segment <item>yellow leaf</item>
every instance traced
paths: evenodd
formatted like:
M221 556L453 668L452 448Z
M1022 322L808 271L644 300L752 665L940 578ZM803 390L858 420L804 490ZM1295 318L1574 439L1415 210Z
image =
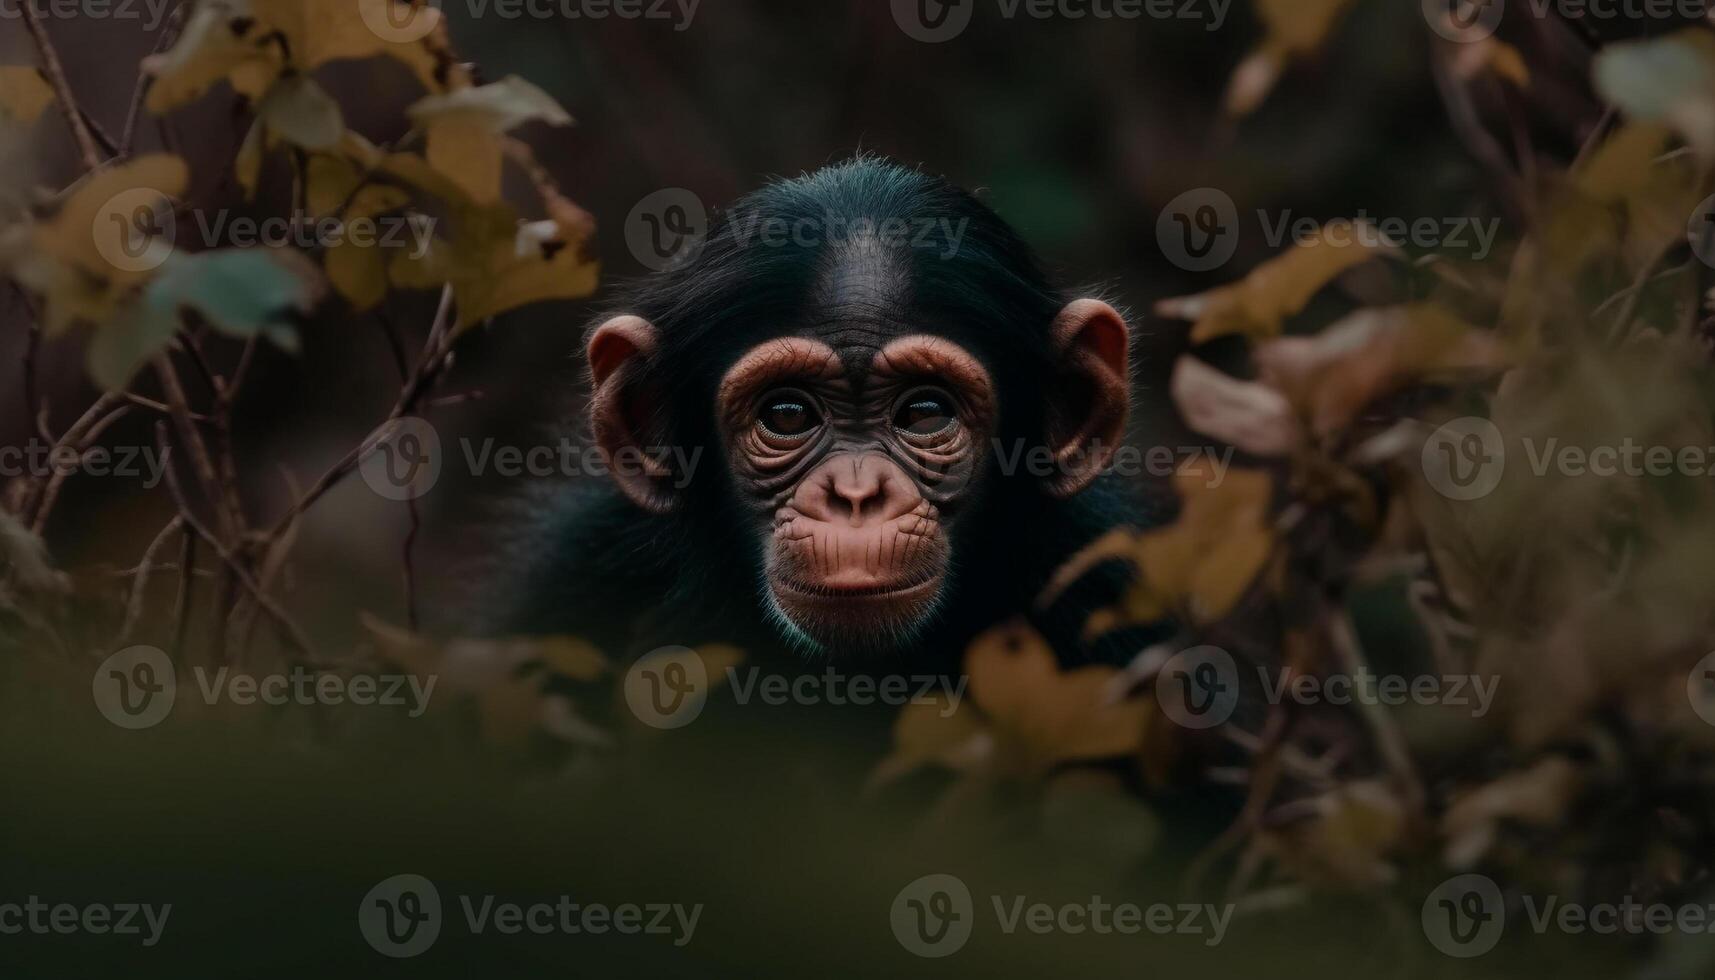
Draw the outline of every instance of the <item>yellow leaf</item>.
M474 201L485 204L497 202L501 196L503 152L499 138L480 121L464 116L453 116L431 122L428 127L426 157L430 165L453 181Z
M1377 256L1397 252L1372 225L1343 221L1330 222L1314 236L1298 242L1284 254L1260 265L1240 282L1199 295L1162 301L1156 309L1158 315L1170 318L1195 320L1190 339L1196 344L1229 334L1268 338L1279 334L1287 317L1301 313L1314 295L1343 272Z
M92 173L64 193L44 220L35 226L33 240L38 259L50 260L67 269L63 283L80 276L120 288L146 280L171 251L171 244L157 234L165 229L148 227L152 218L165 212L167 202L183 195L188 182L188 169L181 157L156 153ZM72 298L68 295L49 294L49 304Z
M450 281L459 307L457 329L462 331L500 313L540 301L579 298L593 292L598 283L599 265L583 256L591 225L588 214L563 200L549 200L551 219L521 225L512 209L503 204L462 207L454 214L454 237L450 243L438 239L427 255L416 261L403 254L396 256L389 271L394 283L416 288Z
M395 0L209 0L198 4L173 48L145 59L143 69L154 78L145 105L156 115L196 100L222 79L253 101L261 99L289 66L300 77L329 62L385 56L404 64L430 92L469 83L452 56L438 9L418 10L422 29L403 34L387 29Z
M0 113L20 123L33 123L54 99L54 93L37 69L31 66L0 66Z
M1142 699L1126 696L1119 684L1119 670L1100 666L1083 667L1062 673L1047 642L1029 626L1016 622L995 627L975 638L967 652L965 661L971 699L989 720L1008 760L1024 775L1040 774L1058 763L1119 757L1140 749L1150 704Z
M1226 111L1233 116L1245 116L1259 106L1276 84L1286 65L1293 59L1313 53L1320 47L1353 0L1255 0L1257 12L1266 29L1265 38L1241 63L1232 76L1225 100Z
M408 114L415 124L425 127L427 134L427 159L434 168L454 180L476 202L486 204L499 200L503 155L501 137L515 127L534 120L557 126L569 125L573 120L545 91L516 76L510 76L496 83L423 98L409 108Z
M1184 505L1174 524L1141 534L1127 531L1113 532L1072 558L1068 567L1087 568L1098 560L1127 559L1139 573L1116 610L1102 610L1085 625L1087 636L1133 623L1148 623L1180 611L1196 622L1210 622L1228 614L1266 566L1274 549L1275 533L1268 519L1274 487L1267 472L1233 469L1218 475L1211 463L1201 460L1183 465L1175 475L1175 484ZM1056 574L1056 587L1064 587L1063 574Z
M234 87L253 99L260 96L284 64L278 45L259 43L256 23L244 15L238 5L228 0L211 0L197 5L172 48L144 59L141 67L152 78L144 106L157 115L198 99L217 83L228 79L243 68L243 82L233 81Z

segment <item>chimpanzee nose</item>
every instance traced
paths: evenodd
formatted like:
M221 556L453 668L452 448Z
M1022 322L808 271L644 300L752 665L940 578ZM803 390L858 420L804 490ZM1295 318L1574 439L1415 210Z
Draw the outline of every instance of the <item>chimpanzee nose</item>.
M844 523L854 528L890 521L910 512L922 500L914 485L892 460L876 454L857 454L830 459L806 478L798 495L798 509L807 517L829 523Z

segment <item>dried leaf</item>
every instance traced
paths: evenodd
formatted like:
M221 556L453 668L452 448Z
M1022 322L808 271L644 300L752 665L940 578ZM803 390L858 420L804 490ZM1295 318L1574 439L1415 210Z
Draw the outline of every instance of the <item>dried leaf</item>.
M1157 315L1170 318L1196 320L1190 339L1196 344L1229 334L1268 338L1279 334L1286 318L1301 313L1313 296L1343 272L1379 255L1397 252L1373 226L1338 220L1323 227L1317 235L1299 242L1282 255L1259 266L1242 281L1204 294L1162 301L1156 308Z
M1194 431L1220 440L1253 455L1271 457L1289 454L1298 442L1298 427L1289 402L1277 391L1263 384L1231 378L1193 356L1185 355L1177 362L1171 381L1171 394L1187 425Z

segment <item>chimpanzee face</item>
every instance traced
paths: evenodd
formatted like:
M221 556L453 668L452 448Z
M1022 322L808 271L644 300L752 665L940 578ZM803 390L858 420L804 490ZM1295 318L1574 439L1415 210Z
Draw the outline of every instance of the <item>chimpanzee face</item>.
M910 637L932 616L948 585L952 526L980 481L982 460L995 424L998 402L991 377L975 357L946 338L910 334L876 346L835 346L815 337L787 337L755 347L727 372L718 390L716 415L737 491L765 547L762 575L770 610L785 625L823 647L878 645Z
M993 480L1034 478L1000 473L993 447L1003 402L1016 402L1047 424L1043 439L1059 465L1042 489L1049 498L1076 495L1097 476L1122 436L1129 397L1127 327L1119 314L1103 302L1083 298L1068 305L1047 329L1051 353L1030 390L1003 391L980 359L953 339L896 323L859 325L844 316L820 317L824 329L781 327L782 334L739 350L717 384L711 405L738 514L759 554L760 601L786 636L811 649L840 653L884 651L902 645L925 627L948 597L960 534L1005 534L1009 528L963 528L978 513L973 504ZM662 515L678 508L685 493L709 493L710 482L676 491L677 480L636 452L665 378L647 373L661 342L654 326L639 316L625 315L606 322L591 335L588 353L594 385L592 420L599 445L611 457L643 458L643 470L615 468L612 476L633 503Z

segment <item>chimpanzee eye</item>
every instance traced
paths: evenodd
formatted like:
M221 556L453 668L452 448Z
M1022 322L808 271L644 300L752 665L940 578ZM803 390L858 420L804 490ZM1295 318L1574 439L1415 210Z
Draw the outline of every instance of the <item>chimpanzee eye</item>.
M957 418L950 395L930 389L913 392L904 399L897 410L893 423L895 427L909 434L919 436L931 436L943 432L956 423Z
M821 424L821 419L808 397L796 392L784 392L764 399L759 414L758 423L770 434L784 438L794 438L807 435Z

